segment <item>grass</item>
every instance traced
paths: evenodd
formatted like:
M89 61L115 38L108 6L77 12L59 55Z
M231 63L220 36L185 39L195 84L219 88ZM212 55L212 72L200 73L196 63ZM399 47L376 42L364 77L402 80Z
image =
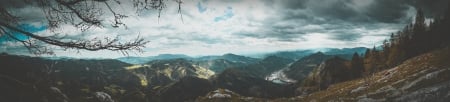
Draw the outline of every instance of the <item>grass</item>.
M351 93L351 91L359 87L364 86L364 79L361 78L336 84L329 87L328 89L316 92L304 97L300 97L295 99L297 101L333 101L357 101L358 97L366 95L366 97L374 99L391 99L388 97L393 97L395 91L400 92L400 94L411 92L425 87L430 86L444 82L450 80L450 63L447 62L450 61L450 48L447 48L435 51L418 56L408 60L393 69L389 69L376 73L372 78L376 81L380 80L380 82L375 82L367 87L363 90L358 92ZM429 79L419 80L419 78L427 77L428 73L439 71L439 70L443 71L434 76ZM417 80L417 83L408 88L402 91L401 88L407 85ZM392 76L381 80L386 75L387 71L394 71L396 72L391 72ZM389 85L393 88L382 91L380 91L382 87L388 88ZM284 99L280 99L280 101L288 101L290 100Z
M315 92L306 96L299 96L288 98L282 98L270 100L258 99L250 100L253 102L293 102L314 101L318 102L331 101L343 101L348 102L357 101L361 98L365 97L377 100L388 101L392 100L396 97L418 90L445 82L448 82L450 77L450 63L447 61L450 61L450 48L446 48L427 53L410 59L404 62L400 65L391 69L387 69L377 73L370 77L372 83L370 85L366 86L363 78L361 78L332 85L328 89ZM249 100L242 100L242 96L233 96L232 100L227 100L234 102L244 102ZM351 91L356 89L359 87L366 87L359 91L351 93ZM206 102L217 102L210 100ZM413 85L410 87L406 87L410 84ZM416 82L415 84L411 84L411 82ZM429 73L437 73L434 75Z

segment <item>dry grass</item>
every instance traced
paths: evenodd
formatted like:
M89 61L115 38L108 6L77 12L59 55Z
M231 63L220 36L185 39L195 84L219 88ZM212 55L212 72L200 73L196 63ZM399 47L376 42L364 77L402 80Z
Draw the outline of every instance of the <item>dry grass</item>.
M418 56L408 60L404 62L399 66L376 73L372 78L373 84L366 86L364 84L364 79L358 79L344 82L333 85L328 88L328 89L316 92L304 97L299 97L288 99L279 99L273 101L317 101L321 102L324 101L356 101L364 97L375 99L389 100L390 97L394 97L399 94L394 92L398 92L401 94L410 92L429 86L444 82L450 80L450 48L446 48L444 49L435 51ZM428 79L429 73L437 72L441 71L440 73L428 80L421 80L419 79L425 77ZM365 87L360 91L351 92L359 87ZM412 82L417 82L417 83L405 88L403 88Z
M424 54L410 59L404 62L400 65L396 67L379 72L370 77L372 83L368 87L365 83L363 78L353 80L339 83L331 86L327 89L313 93L307 96L300 96L288 98L282 98L271 100L258 99L250 100L242 100L243 96L234 96L235 99L229 100L227 101L238 102L247 102L245 101L257 102L311 102L340 101L349 102L358 101L359 99L368 98L376 100L387 101L391 100L394 97L423 88L441 83L450 81L450 48L443 49ZM202 100L208 102L215 102L217 101L206 100ZM434 75L429 73L437 73ZM426 81L421 79L426 78ZM410 83L415 82L415 85ZM359 90L355 90L359 88Z

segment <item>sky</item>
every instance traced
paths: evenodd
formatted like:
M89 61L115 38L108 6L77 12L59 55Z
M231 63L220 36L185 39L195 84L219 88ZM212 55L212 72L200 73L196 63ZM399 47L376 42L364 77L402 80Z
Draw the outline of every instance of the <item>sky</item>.
M42 10L33 6L19 4L12 0L1 0L0 5L13 11L12 14L23 17L22 26L19 27L39 35L46 36L58 33L76 39L88 39L117 36L122 41L132 40L138 36L150 41L146 46L143 53L130 52L130 56L152 56L160 54L184 54L192 56L219 55L227 53L244 54L249 54L291 50L322 48L333 48L372 47L378 45L391 34L403 28L407 24L412 22L418 8L423 9L428 20L444 11L447 6L449 0L183 0L181 7L181 13L178 12L178 4L172 0L167 0L167 8L163 9L159 19L157 10L152 10L141 13L136 13L129 0L122 0L120 5L113 5L115 11L130 16L122 20L127 27L114 28L107 25L101 28L96 27L82 31L70 25L62 25L56 32L47 29ZM119 52L107 51L63 50L53 46L56 56L63 56L85 58L115 58L125 56ZM3 41L0 36L0 52L30 55L28 51L16 41ZM105 14L104 21L112 21L112 15Z

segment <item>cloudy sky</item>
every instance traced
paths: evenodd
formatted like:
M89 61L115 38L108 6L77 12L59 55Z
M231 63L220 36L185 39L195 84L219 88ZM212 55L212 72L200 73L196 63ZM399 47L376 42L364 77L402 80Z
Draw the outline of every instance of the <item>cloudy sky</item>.
M100 28L93 28L83 32L70 25L63 25L57 32L69 36L86 39L117 36L124 42L140 36L149 41L143 53L130 53L130 56L149 56L168 53L173 54L185 54L193 56L210 55L218 55L226 53L246 54L290 50L318 48L372 47L378 45L392 33L402 28L407 24L412 22L417 8L421 8L425 11L428 18L438 15L446 8L448 0L184 0L181 6L181 16L178 12L178 5L173 0L168 0L166 9L161 12L161 16L159 19L157 11L150 11L137 15L131 5L127 5L129 0L123 0L122 5L114 7L118 12L131 16L123 20L128 28L114 28L107 26ZM41 11L35 7L29 6L7 7L14 10L13 14L24 16L23 28L40 35L48 35L55 34L47 29ZM98 57L107 58L123 57L122 53L109 51L98 51L94 52L79 50L62 51L55 47L57 56L64 56L90 58ZM9 41L1 41L0 52L28 54L25 48L17 43ZM2 6L7 6L9 0L2 0ZM111 20L111 16L105 16L106 21Z

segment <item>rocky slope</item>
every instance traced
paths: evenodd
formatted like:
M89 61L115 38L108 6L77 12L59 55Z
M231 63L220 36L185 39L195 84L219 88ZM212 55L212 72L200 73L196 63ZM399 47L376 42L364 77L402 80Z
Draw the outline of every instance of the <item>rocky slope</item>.
M287 76L289 78L296 80L300 82L307 77L310 72L324 61L334 56L330 55L326 55L321 52L317 52L317 53L304 57L291 64L287 70L284 70L284 72Z
M271 74L284 68L288 67L289 64L293 62L293 60L275 56L269 56L260 61L252 64L240 67L234 68L252 75L253 76L263 79L270 75Z
M298 84L301 84L297 91L302 94L308 94L315 91L322 90L326 89L330 85L345 81L347 81L351 79L355 79L351 75L356 74L358 73L352 73L351 69L350 68L349 61L343 59L338 57L334 57L325 61L312 71L304 81Z
M295 88L290 85L286 85L278 84L250 75L252 74L235 69L228 69L223 72L212 79L215 86L219 88L228 89L235 92L245 96L259 97L268 98L273 98L286 97L294 95L294 89Z
M418 56L405 61L400 65L393 68L382 71L366 77L350 81L334 84L325 90L313 93L309 95L296 97L288 99L282 99L282 101L286 101L290 100L295 101L395 101L402 102L409 101L432 102L447 102L450 98L450 63L447 62L450 60L450 48L446 48L435 51Z
M224 59L214 59L210 60L206 60L196 61L192 64L202 67L207 68L215 72L216 73L221 73L223 71L228 68L232 68L241 67L246 65L248 64L238 62L234 62Z
M122 68L130 65L116 60L108 59L85 60L83 59L68 59L52 60L36 57L18 56L16 55L0 54L0 65L2 66L0 69L0 82L5 84L0 84L0 90L4 90L0 94L0 101L5 102L25 102L29 101L40 102L46 102L51 101L55 102L80 101L91 101L98 100L101 96L103 100L112 100L111 95L116 99L121 98L126 93L125 91L135 90L140 88L139 79L131 73L128 72ZM100 97L98 98L87 98L85 97Z
M205 56L193 59L193 64L196 65L206 68L207 68L215 72L216 73L220 73L226 69L229 68L233 68L240 67L248 65L253 64L259 61L259 59L243 56L242 56L229 53L221 56Z
M208 94L204 96L200 96L200 97L196 99L196 102L247 102L254 101L258 102L262 101L266 101L265 99L250 97L246 97L232 91L227 89L223 89L219 88L219 89L209 92Z
M137 65L126 67L128 71L132 72L134 74L140 78L142 85L146 86L155 87L164 86L177 81L185 77L189 76L207 79L215 73L210 70L199 66L194 65L193 66L191 62L184 59L173 59L171 60L157 60L149 62L143 65Z
M448 102L450 99L450 63L446 62L450 60L450 48L443 49L424 54L410 59L404 62L400 65L365 77L334 84L323 90L306 95L302 95L288 98L281 98L273 99L250 97L235 93L234 91L223 89L213 91L204 96L198 98L197 101L202 102L223 102L227 101L240 102L253 102L251 101L263 102L267 101L274 102L318 102L335 101L352 102L356 101L361 102L383 102L387 101L392 102L407 102L411 101L424 102Z
M194 101L197 97L206 95L209 92L214 90L215 88L211 81L209 80L196 77L186 76L188 77L184 77L178 81L169 85L155 89L153 89L157 91L152 93L152 95L158 96L153 98L148 99L152 102L179 102Z

